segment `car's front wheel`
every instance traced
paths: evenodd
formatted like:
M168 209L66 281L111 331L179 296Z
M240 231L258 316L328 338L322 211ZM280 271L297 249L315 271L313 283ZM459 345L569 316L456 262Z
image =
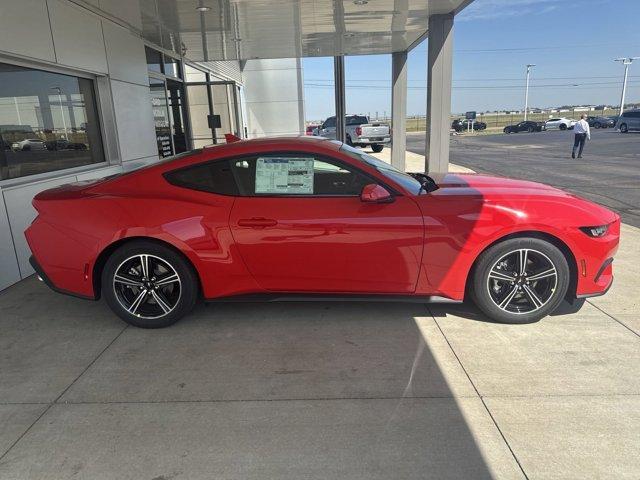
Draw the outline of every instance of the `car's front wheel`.
M384 147L383 145L377 144L372 144L371 147L373 152L378 153L382 151Z
M536 322L556 309L565 297L569 283L570 271L565 257L557 247L546 241L535 238L516 238L499 243L491 247L481 254L474 268L471 280L470 294L477 306L489 317L497 322L520 324Z
M626 123L624 123L620 125L619 129L621 133L627 133L628 131L628 127Z
M192 267L181 255L170 248L150 241L132 241L117 249L108 259L104 267L101 278L102 294L110 308L121 318L129 324L143 328L161 328L171 325L191 311L198 297L198 280Z

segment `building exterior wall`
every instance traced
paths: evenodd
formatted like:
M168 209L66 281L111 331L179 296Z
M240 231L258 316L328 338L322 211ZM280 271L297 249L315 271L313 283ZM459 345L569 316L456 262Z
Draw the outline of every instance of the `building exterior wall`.
M267 60L247 60L242 70L244 85L244 103L246 114L247 134L248 138L267 136L292 135L299 135L304 133L304 103L302 66L300 59L269 59Z
M0 181L0 290L34 273L28 262L30 251L22 233L37 215L31 204L32 198L39 192L62 184L90 179L135 169L158 160L158 150L152 105L150 99L145 44L141 37L142 21L139 1L125 0L0 0L0 62L87 78L94 82L105 159L103 163ZM298 59L248 61L241 70L239 62L231 61L202 63L216 78L231 80L244 87L243 95L247 103L243 109L247 116L245 122L250 137L303 133L304 117L301 63ZM224 105L214 105L220 110Z

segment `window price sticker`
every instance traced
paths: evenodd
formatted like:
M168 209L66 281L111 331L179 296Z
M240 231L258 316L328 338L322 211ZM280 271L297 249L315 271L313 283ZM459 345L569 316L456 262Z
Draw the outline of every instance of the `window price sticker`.
M256 167L255 194L313 194L314 166L314 161L312 158L278 157L258 157Z

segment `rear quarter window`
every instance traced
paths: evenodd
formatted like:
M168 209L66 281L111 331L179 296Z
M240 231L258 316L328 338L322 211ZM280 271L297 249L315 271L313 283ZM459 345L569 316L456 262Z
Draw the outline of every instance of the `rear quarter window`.
M227 159L191 166L165 173L165 179L171 184L177 186L194 190L202 191L224 195L238 195L238 188Z

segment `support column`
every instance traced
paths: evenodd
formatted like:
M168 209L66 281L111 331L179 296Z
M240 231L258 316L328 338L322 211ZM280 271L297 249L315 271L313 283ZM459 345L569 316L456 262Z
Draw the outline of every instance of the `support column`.
M392 53L392 137L391 164L401 171L405 171L406 141L406 116L407 94L407 51Z
M345 83L344 60L344 56L336 56L334 59L334 76L335 98L336 130L336 140L343 142L346 142L345 96Z
M428 29L427 107L426 146L425 172L448 172L449 156L452 70L453 36L453 14L439 14L429 16Z

